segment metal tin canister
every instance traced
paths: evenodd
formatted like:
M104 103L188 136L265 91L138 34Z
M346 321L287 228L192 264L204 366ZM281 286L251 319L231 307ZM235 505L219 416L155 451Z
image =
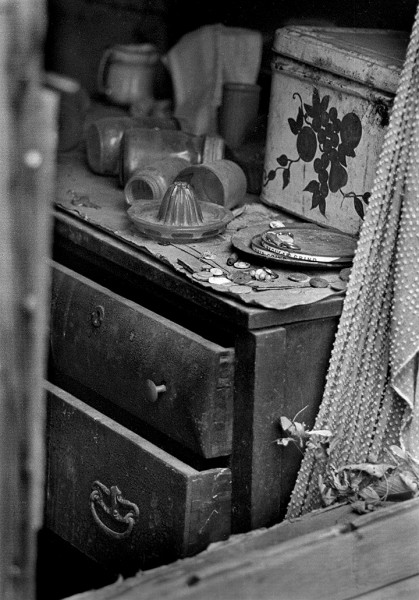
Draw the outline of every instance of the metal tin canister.
M175 181L185 181L189 183L194 190L197 197L200 201L211 202L223 206L228 209L236 207L243 203L245 196L247 184L246 176L241 167L232 161L223 159L196 165L191 165L180 172Z
M300 26L287 26L276 31L272 61L272 80L261 199L265 203L308 220L352 234L358 234L368 205L378 160L407 47L408 37L406 33L373 29L328 28Z

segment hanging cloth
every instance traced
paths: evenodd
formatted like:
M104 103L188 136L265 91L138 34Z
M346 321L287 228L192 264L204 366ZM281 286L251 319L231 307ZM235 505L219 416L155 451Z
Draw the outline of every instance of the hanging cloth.
M169 71L173 82L175 106L174 115L180 123L183 131L194 135L217 134L217 110L221 104L223 82L255 83L259 74L262 52L262 35L259 31L236 27L227 27L218 23L204 26L184 35L168 52L162 59Z
M362 227L328 371L324 393L314 429L328 429L336 436L327 462L337 468L353 463L374 462L383 458L391 444L399 445L419 461L419 395L418 382L419 330L419 13L418 9L377 169L369 206ZM315 449L307 449L304 456L288 508L287 517L292 518L321 506L319 475L325 475L326 461L317 459Z

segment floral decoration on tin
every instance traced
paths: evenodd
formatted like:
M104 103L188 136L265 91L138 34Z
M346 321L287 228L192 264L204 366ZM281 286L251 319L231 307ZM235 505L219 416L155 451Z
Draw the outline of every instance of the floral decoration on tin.
M329 106L330 96L326 95L321 98L318 90L314 87L311 104L304 103L299 93L293 93L293 99L299 99L300 105L296 118L289 118L288 121L291 132L297 137L296 144L298 158L292 159L285 154L280 155L276 160L279 166L265 174L264 187L274 180L278 171L282 170L283 184L282 189L286 188L290 182L292 164L301 160L307 163L313 162L313 168L317 178L310 181L303 190L310 193L312 200L311 209L318 209L322 215L326 217L326 199L330 193L341 192L342 200L349 199L353 200L355 210L362 220L364 216L364 204L367 205L370 197L370 192L358 193L351 191L345 193L343 189L348 182L347 165L347 159L356 157L355 148L359 145L362 135L362 124L356 113L350 112L339 118L337 109ZM321 156L316 156L319 150Z

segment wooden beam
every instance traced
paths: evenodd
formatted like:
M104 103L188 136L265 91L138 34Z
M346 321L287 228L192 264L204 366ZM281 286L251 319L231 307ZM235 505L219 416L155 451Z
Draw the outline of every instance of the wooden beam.
M139 573L137 577L121 581L100 590L77 595L68 600L184 600L212 600L216 598L223 600L271 600L276 597L291 600L323 600L328 597L337 600L348 600L419 574L419 498L388 507L347 521L348 513L344 514L346 523L328 527L281 542L281 529L293 527L291 523L284 523L269 529L238 536L236 540L218 544L198 556L146 572ZM332 523L336 517L332 511L325 511ZM273 543L273 532L277 533L278 539Z
M50 254L51 236L51 212L55 174L55 166L57 97L55 93L44 91L41 86L42 45L45 28L44 0L10 0L0 2L0 128L2 135L0 150L0 399L0 597L5 600L30 600L35 597L36 534L42 522L44 475L44 402L42 381L44 376L49 289L45 257Z

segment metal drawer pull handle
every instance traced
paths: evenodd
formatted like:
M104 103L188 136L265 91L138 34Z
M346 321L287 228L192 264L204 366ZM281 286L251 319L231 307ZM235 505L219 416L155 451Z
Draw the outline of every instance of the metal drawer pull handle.
M146 396L148 401L152 402L156 402L158 398L159 394L163 393L167 390L166 385L162 384L163 385L157 385L151 380L147 379L146 382Z
M92 327L100 327L103 321L105 312L103 306L99 305L97 305L91 313L90 315Z
M93 490L90 495L90 507L94 519L101 529L107 534L117 539L123 539L130 535L134 525L139 516L139 509L137 505L123 498L121 492L117 486L113 486L109 489L99 481L95 481L92 486ZM128 525L127 529L122 532L115 531L104 524L97 513L95 504L100 506L103 511L118 523L124 523ZM119 513L119 504L130 509L127 513L123 515Z

